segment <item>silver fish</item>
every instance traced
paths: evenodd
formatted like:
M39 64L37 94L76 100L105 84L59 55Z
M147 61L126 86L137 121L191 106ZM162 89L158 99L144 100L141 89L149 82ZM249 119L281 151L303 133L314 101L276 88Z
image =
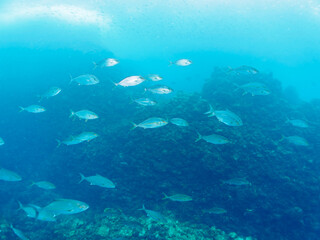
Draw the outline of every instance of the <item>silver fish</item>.
M259 73L260 72L256 69L250 66L244 65L241 66L236 68L230 68L229 72L233 72L237 74L250 74L254 75Z
M192 201L192 197L184 194L176 194L169 196L164 193L163 193L165 197L162 199L169 199L173 201L183 202Z
M50 89L43 94L38 97L40 97L39 101L40 101L45 98L47 99L51 97L53 97L57 95L61 92L61 88L57 87L51 87Z
M39 181L37 182L33 182L31 186L35 185L40 188L48 190L51 190L56 188L54 184L50 182L44 181Z
M10 227L13 231L15 234L16 235L21 239L24 240L28 240L30 239L26 237L21 230L15 228L11 225Z
M219 110L217 111L213 110L212 106L210 104L210 110L204 114L208 114L208 117L215 116L221 122L229 126L242 126L243 124L243 123L240 117L234 113L228 110Z
M213 214L214 214L218 215L227 213L228 212L224 209L219 207L213 207L213 208L205 210L203 210L204 213Z
M158 86L160 87L146 88L145 87L145 91L148 91L155 94L168 94L172 93L173 90L170 88L166 86Z
M262 83L258 82L252 82L239 86L237 84L237 87L243 89L244 91L243 95L247 94L248 93L252 95L252 96L263 95L268 95L272 92Z
M89 185L94 185L106 188L115 188L115 184L110 180L109 179L98 174L97 174L94 176L90 176L86 177L82 174L80 172L81 179L79 183L80 183L84 180L88 181L91 184Z
M77 77L73 78L71 77L70 83L75 82L79 85L94 85L99 83L99 79L95 76L90 74L84 74L86 75L81 75Z
M58 143L57 147L58 147L62 144L68 145L66 146L78 144L84 142L82 141L84 140L80 139L75 138L77 137L71 136L66 139L61 141L57 139L56 140Z
M83 202L77 200L69 199L59 199L55 201L54 201L48 205L43 208L42 207L42 211L46 211L48 213L52 212L51 213L55 215L53 216L63 215L67 215L79 213L84 211L88 209L89 207L89 205Z
M74 116L78 117L80 119L84 119L86 121L96 119L98 118L98 115L95 113L91 111L87 110L82 110L75 112L74 113L71 109L70 117L69 115L70 118Z
M225 184L237 186L250 185L252 184L247 180L244 178L232 178L234 179L230 179L222 182Z
M133 101L139 104L139 105L146 106L153 106L157 104L157 102L149 98L138 98L140 99L136 99Z
M170 122L175 125L182 127L186 127L189 126L188 122L185 120L181 118L174 118L170 119Z
M175 64L173 65L182 66L188 66L192 64L192 61L188 59L180 59L174 62L170 62L170 65Z
M45 112L46 110L45 108L39 105L31 105L27 107L21 107L20 105L20 112L25 111L32 113L38 113Z
M148 78L152 81L159 81L163 80L163 78L157 74L152 74L148 75Z
M293 120L287 119L287 121L286 122L291 124L293 126L303 128L307 128L309 127L308 123L303 120L299 119L291 119Z
M131 76L129 77L128 77L124 79L118 83L113 83L117 86L119 85L124 87L135 86L140 84L146 80L143 77L139 76Z
M5 143L3 139L3 138L0 137L0 146L4 145Z
M96 66L93 68L102 67L100 68L107 67L111 67L116 65L120 63L119 62L117 59L113 58L106 58L102 60L96 63L97 62L93 62L93 64Z
M220 135L214 134L213 134L206 136L202 136L199 132L198 135L198 140L197 138L195 142L197 142L201 140L202 139L206 141L207 142L214 144L223 144L230 143L230 141L225 137Z
M0 180L9 181L20 181L22 180L21 176L14 172L3 168L1 168L0 171Z
M308 141L304 138L299 136L290 136L288 137L284 137L282 138L286 140L290 143L298 146L309 146L309 145Z
M147 216L158 222L162 223L166 223L167 221L167 220L161 213L151 210L146 209L144 205L143 204L142 209L138 209L141 210L146 211L144 212L148 215Z
M157 117L153 117L153 118L146 119L146 120L138 124L132 123L133 124L133 128L131 129L135 129L136 127L140 127L144 129L151 128L156 128L164 126L168 124L168 121L162 118Z

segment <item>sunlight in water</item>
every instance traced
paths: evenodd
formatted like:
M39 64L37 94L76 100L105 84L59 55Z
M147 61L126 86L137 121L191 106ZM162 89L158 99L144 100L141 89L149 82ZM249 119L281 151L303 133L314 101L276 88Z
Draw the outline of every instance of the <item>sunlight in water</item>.
M6 7L2 14L0 14L0 21L7 23L12 23L20 20L23 21L27 19L31 19L39 17L47 17L56 19L64 21L71 24L93 24L104 28L110 25L111 19L100 12L95 10L89 10L78 6L61 4L59 5L30 5L14 4Z

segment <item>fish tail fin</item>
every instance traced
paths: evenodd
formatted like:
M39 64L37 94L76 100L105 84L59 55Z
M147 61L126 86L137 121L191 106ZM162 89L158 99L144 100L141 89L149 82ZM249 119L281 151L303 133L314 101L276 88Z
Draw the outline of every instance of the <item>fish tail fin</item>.
M284 141L286 137L283 135L281 135L281 139L277 142L281 142Z
M164 200L169 198L168 195L165 195L167 194L163 192L162 194L165 196L162 198Z
M77 183L80 183L87 178L81 173L79 173L81 178L81 180Z
M211 104L209 104L209 110L203 114L209 115L208 116L208 117L213 116L214 116L214 110Z
M139 210L145 211L146 209L144 205L143 203L142 208L138 209Z
M74 79L70 73L69 72L70 81L69 82L69 86L73 81Z
M18 207L17 211L21 210L23 206L21 202L19 200L17 201L19 205L19 209Z
M20 106L19 105L20 111L18 112L21 112L25 110L25 108Z
M236 84L237 83L232 83L235 87L234 92L238 91L240 89L240 85Z
M37 101L40 102L43 100L43 96L39 94L35 96L40 99Z
M94 66L93 70L95 70L97 68L98 64L97 63L93 61L92 64L93 62Z
M138 125L132 122L130 123L133 125L130 130L133 130L138 127Z
M234 69L230 66L225 67L227 68L225 72L225 73L229 73L233 71Z
M169 61L169 65L167 66L171 66L175 64L174 63L173 61Z
M57 144L56 148L60 147L60 146L62 143L60 140L56 139L57 143Z
M202 135L197 131L198 137L195 141L196 142L200 141L202 139Z
M75 114L75 112L74 111L70 109L70 113L69 118L73 117Z
M135 101L132 96L130 96L130 100L131 100L129 104L131 104L135 102Z
M112 90L116 89L114 88L118 86L118 83L116 83L109 78L108 79L111 83L113 86Z
M285 123L289 123L290 121L291 120L287 117L289 116L286 116L286 120Z
M144 94L149 90L146 88L144 88L144 90L143 94Z

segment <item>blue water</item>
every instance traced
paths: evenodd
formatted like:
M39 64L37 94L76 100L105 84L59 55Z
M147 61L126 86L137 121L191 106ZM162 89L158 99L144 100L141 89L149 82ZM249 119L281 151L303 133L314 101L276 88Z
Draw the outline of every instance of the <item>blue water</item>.
M6 143L0 147L0 167L16 172L23 178L20 182L0 181L0 230L5 239L18 239L8 226L12 224L31 238L64 239L80 239L84 234L90 239L104 239L94 231L108 218L127 219L113 224L114 230L107 237L111 239L129 239L119 231L120 226L139 229L130 239L169 239L165 234L167 228L158 223L153 223L156 230L147 230L147 235L138 237L148 218L139 209L144 203L147 208L161 212L169 218L178 221L189 229L201 229L208 234L208 227L215 226L227 233L235 232L241 236L251 236L257 239L316 239L320 236L319 185L319 142L320 110L319 106L320 24L320 5L315 1L231 1L188 0L158 1L74 1L0 1L0 107L2 115L0 122L0 136ZM57 222L45 222L26 217L23 211L16 211L19 201L44 206L59 198L77 199L88 203L91 207L83 213L58 218ZM139 123L150 117L174 118L179 117L188 121L190 127L180 128L172 124L156 129L130 129L133 123ZM241 117L244 126L230 127L202 114L209 110L209 103L217 110L228 109ZM79 184L80 172L89 177L98 173L111 179L116 185L116 189L104 189L84 183ZM164 78L159 82L147 81L137 86L125 88L112 84L132 75L146 76L150 74L158 74ZM98 139L71 146L57 146L57 141L82 132L90 130L99 134ZM256 81L264 83L272 92L266 96L250 96L234 86ZM231 138L231 144L215 145L202 141L195 143L197 132L204 135L215 133ZM94 74L100 80L99 84L91 86L78 86L74 83L70 84L70 76L75 77L83 74ZM70 109L75 110L88 109L98 114L100 118L87 121L69 119ZM192 196L193 202L162 201L163 194L183 193ZM173 93L166 95L154 95L143 90L159 84L173 88ZM117 66L95 69L93 63L111 57L121 61ZM25 107L32 104L42 104L48 111L36 114L19 111L19 106ZM53 86L61 87L61 94L39 102L37 95L42 94ZM56 185L56 190L46 190L30 186L32 181L48 180ZM140 107L131 100L140 97L150 97L157 101L157 106ZM296 135L304 138L310 143L307 147L291 144L281 138ZM226 186L223 181L239 177L248 179L250 186ZM229 71L243 65L258 68L259 74L235 73ZM76 236L65 236L76 229L72 222L76 219L92 225L89 230L82 226ZM310 124L308 128L293 127L286 119L301 119ZM204 211L215 206L227 209L227 215L208 214ZM184 67L169 64L181 58L191 59L192 65ZM104 211L105 207L115 210L114 215ZM156 231L162 232L159 236L154 236Z

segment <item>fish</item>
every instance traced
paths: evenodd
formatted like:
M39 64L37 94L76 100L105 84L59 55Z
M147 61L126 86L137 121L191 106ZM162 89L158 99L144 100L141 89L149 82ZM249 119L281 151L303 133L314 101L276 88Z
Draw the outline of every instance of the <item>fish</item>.
M4 145L5 143L3 139L3 138L0 137L0 146Z
M78 144L83 142L84 140L76 138L77 137L71 136L66 139L61 141L62 140L56 139L56 140L58 143L57 147L58 147L62 144L69 146L72 145Z
M250 66L244 65L241 66L236 68L230 68L228 72L233 72L237 74L250 74L254 75L259 73L259 71L255 68Z
M46 111L46 110L43 106L37 105L29 105L31 106L23 107L19 106L20 110L20 112L25 111L32 113L41 113Z
M14 172L3 168L1 168L0 171L0 180L9 181L20 181L22 180L21 176Z
M150 79L152 81L159 81L163 80L163 78L157 74L150 74L149 76L148 74L148 79Z
M192 197L184 194L176 194L169 196L164 193L163 193L165 197L162 199L169 199L173 201L184 202L191 201L193 200Z
M81 179L79 183L80 183L84 180L88 181L91 184L89 185L94 185L106 188L115 188L115 184L110 180L109 179L98 174L97 174L94 176L90 176L86 177L82 174L80 172Z
M84 141L88 141L88 142L98 137L99 135L97 133L93 132L83 132L79 134L80 135L75 136L75 139L83 142Z
M141 209L138 210L144 210L147 215L147 216L160 223L166 223L167 221L167 220L161 213L151 210L146 209L144 205L143 205Z
M173 92L174 91L170 88L166 86L159 86L157 87L149 88L145 88L145 91L148 91L155 94L169 94Z
M96 63L97 62L93 62L94 66L94 69L98 67L102 68L105 67L112 67L120 63L119 62L117 59L113 58L106 58L102 60Z
M46 98L47 99L55 96L59 94L62 90L61 88L57 87L51 87L51 88L44 93L45 94L39 95L40 100L39 98L39 103L42 99Z
M298 146L309 146L309 145L308 141L304 138L299 136L294 136L284 137L283 135L283 138L281 140L285 139L286 140L290 143L295 145Z
M51 190L56 188L54 184L50 182L44 181L37 181L39 182L34 182L30 185L32 186L35 185L39 187L40 188L48 190Z
M113 83L117 86L119 85L124 87L135 86L140 84L146 80L143 77L139 76L129 76L131 77L127 77L122 80L118 83Z
M89 207L89 205L81 201L70 199L57 199L41 209L41 211L45 211L46 214L53 214L54 217L60 215L67 215L79 213L84 211L88 209Z
M79 118L80 119L84 119L86 121L96 119L98 118L98 115L95 113L91 111L87 110L82 110L75 112L71 110L70 116L69 116L70 118L75 116Z
M84 74L86 75L81 75L77 77L73 78L72 79L72 75L71 78L70 83L76 82L79 85L94 85L99 83L99 79L95 76L91 74Z
M153 106L157 104L157 102L149 98L141 98L133 100L135 102L139 104L139 105L146 106Z
M18 200L19 208L18 210L22 210L26 213L27 217L34 218L36 218L37 214L37 210L33 207L30 205L24 205L19 201Z
M288 123L295 127L306 128L310 127L309 126L308 123L303 120L299 119L291 119L293 120L287 119L286 123Z
M234 179L230 179L222 182L225 184L237 186L250 185L252 184L245 178L232 178Z
M199 132L198 135L198 139L195 140L195 142L197 142L201 140L202 139L209 143L216 144L223 144L230 143L230 141L225 137L220 135L214 134L209 135L205 136L202 136Z
M227 210L224 209L219 207L213 207L213 208L205 210L203 210L204 213L213 214L214 214L218 215L227 213Z
M170 65L174 65L172 64L179 66L188 66L192 64L192 61L188 59L180 59L174 62L170 62Z
M243 95L250 93L253 96L261 95L262 96L268 95L272 92L267 88L267 86L262 83L258 82L251 82L240 86L235 84L236 86L244 91Z
M213 110L212 106L210 104L210 110L204 114L208 114L208 117L215 116L221 122L229 126L242 126L243 124L243 123L240 117L234 113L229 110L219 110L217 111Z
M16 235L21 239L24 240L28 240L30 239L26 237L22 231L13 227L13 225L10 225L10 227L15 234Z
M189 126L188 122L185 120L181 118L174 118L170 119L170 122L175 125L182 127L186 127Z
M136 127L140 127L144 129L152 128L156 128L164 126L168 124L168 121L162 118L156 117L152 117L154 118L149 118L142 122L138 124L132 123L133 124L133 128L131 129L135 129Z

